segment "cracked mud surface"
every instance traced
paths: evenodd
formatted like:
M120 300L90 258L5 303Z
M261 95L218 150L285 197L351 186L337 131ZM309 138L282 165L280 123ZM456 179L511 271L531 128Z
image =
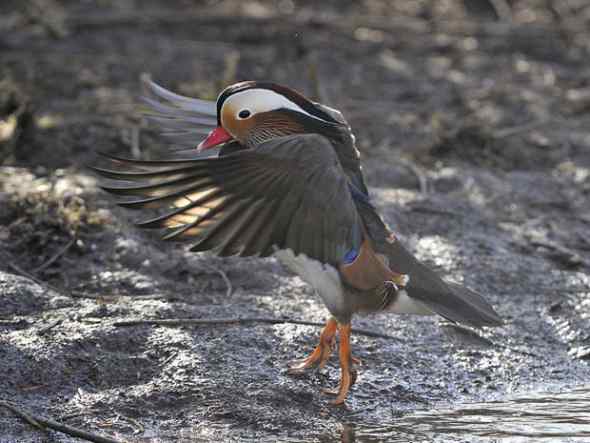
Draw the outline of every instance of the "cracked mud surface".
M41 1L4 3L0 8L0 116L0 311L0 396L36 413L76 426L131 441L279 441L340 441L342 429L391 423L411 412L493 400L539 390L563 392L587 383L590 376L590 133L588 68L590 9L583 6L564 23L533 1L517 2L515 25L505 26L479 13L451 5L447 10L416 2L414 8L382 2L298 2L294 13L287 2L205 2L201 7L181 1L144 3L140 11L133 1L90 3ZM479 338L440 324L436 318L401 316L356 317L353 326L392 335L393 339L354 336L353 350L363 363L346 408L331 408L319 390L339 381L335 358L326 370L294 377L286 374L287 363L310 352L320 328L288 324L179 327L146 326L118 327L113 323L129 319L283 317L323 322L327 313L308 285L282 269L274 259L223 259L184 252L183 245L165 244L130 225L136 214L117 209L83 166L93 161L95 149L130 156L133 133L141 126L131 107L143 72L150 72L155 80L185 94L211 99L224 83L245 79L270 79L299 89L343 111L356 132L374 202L409 247L441 272L484 293L507 322L506 327L483 332ZM0 413L0 441L44 441L48 438L4 411ZM160 156L167 148L156 135L141 127L142 156ZM74 441L62 434L51 433L53 441ZM527 9L537 14L529 24L522 17Z

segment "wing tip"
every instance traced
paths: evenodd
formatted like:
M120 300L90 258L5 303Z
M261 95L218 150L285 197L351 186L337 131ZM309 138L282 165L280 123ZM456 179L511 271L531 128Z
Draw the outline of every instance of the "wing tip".
M453 287L453 293L463 300L464 304L469 307L469 312L465 313L459 320L460 323L464 323L478 328L485 327L500 327L505 325L506 323L495 310L491 304L482 296L476 292L464 287L462 289L463 297L459 296L457 293L456 287ZM469 296L466 300L465 298L465 290Z
M152 218L146 220L138 221L134 222L134 226L143 229L163 229L167 227L165 223L169 216L170 215L166 214L165 215Z
M506 323L498 314L494 312L493 315L486 313L486 316L471 322L467 324L477 327L501 327L506 325Z

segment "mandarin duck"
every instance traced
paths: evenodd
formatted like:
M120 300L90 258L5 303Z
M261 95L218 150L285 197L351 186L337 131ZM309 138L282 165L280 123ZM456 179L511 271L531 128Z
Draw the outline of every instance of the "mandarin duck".
M477 327L502 325L501 318L481 295L459 284L444 280L410 253L387 226L373 205L362 172L360 158L351 129L339 111L311 101L292 89L274 83L246 81L229 86L212 102L177 95L144 77L146 117L163 129L162 134L178 145L192 148L192 157L145 161L126 159L104 154L118 169L92 168L100 175L115 180L115 184L105 184L101 187L112 194L136 197L119 203L122 207L165 209L160 216L138 223L139 227L164 229L166 240L192 240L191 251L211 251L220 256L273 256L313 287L328 309L330 316L319 337L319 344L307 358L296 361L289 368L289 373L297 373L313 367L324 367L332 352L338 334L341 376L333 404L343 404L356 378L356 359L351 356L351 319L354 314L380 312L440 315L448 321ZM208 134L195 150L195 144L201 134Z

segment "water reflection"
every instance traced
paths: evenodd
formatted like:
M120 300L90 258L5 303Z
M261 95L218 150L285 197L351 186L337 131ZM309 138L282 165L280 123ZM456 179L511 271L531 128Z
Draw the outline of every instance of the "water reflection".
M546 394L530 394L508 400L484 403L474 403L450 409L440 409L416 412L401 417L393 424L374 426L345 426L342 435L342 441L360 443L435 441L440 442L460 441L479 442L519 442L532 441L555 442L590 442L590 386L564 393Z
M413 412L394 419L389 418L390 422L371 425L350 420L342 425L338 431L332 430L325 434L306 438L270 437L256 430L239 432L239 438L229 439L222 437L231 432L232 425L204 423L185 429L148 429L134 441L145 443L192 443L226 441L234 441L242 443L310 443L314 442L367 443L455 443L459 442L472 443L586 443L590 442L590 385L563 393L532 393L506 400L466 404L457 407Z

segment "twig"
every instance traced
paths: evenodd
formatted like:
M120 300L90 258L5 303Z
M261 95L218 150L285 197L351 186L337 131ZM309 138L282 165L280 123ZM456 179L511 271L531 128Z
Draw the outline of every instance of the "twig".
M225 283L227 288L226 293L226 297L228 298L232 296L233 292L233 286L229 278L225 272L221 269L215 267L211 265L207 265L207 267L219 274L221 276Z
M462 217L462 214L445 209L441 209L422 205L412 205L407 209L411 212L420 212L436 214L444 215L448 215L456 217Z
M59 325L63 322L63 319L58 319L46 326L42 328L41 328L37 331L37 335L42 336L44 335L52 329Z
M270 25L295 28L310 27L346 32L362 26L387 32L412 32L418 34L432 33L433 29L453 35L502 36L520 29L525 29L531 34L531 38L539 38L555 32L550 23L534 23L518 26L506 21L484 23L479 20L438 20L434 23L427 20L405 15L386 17L373 14L359 14L347 19L335 20L333 15L310 16L302 15L284 15L268 17L255 17L211 15L198 11L192 12L186 11L182 14L178 14L173 11L150 9L128 13L91 14L68 14L66 24L71 28L87 28L123 26L136 26L153 24L166 25L187 25L200 27L215 26L221 28L231 26L238 21L245 26L256 27L260 29ZM587 29L582 22L569 23L568 31L572 33L586 33ZM267 38L273 38L274 34L269 34Z
M41 430L45 430L46 427L66 434L75 437L89 441L99 443L122 443L122 441L107 437L95 434L42 417L34 415L24 411L8 401L0 400L0 406L7 409L17 416L31 425Z
M418 178L419 184L420 192L425 195L428 193L428 183L427 178L423 172L418 166L411 162L407 160L403 159L396 160L401 164L405 166Z
M327 27L337 30L347 31L362 26L383 28L387 30L413 30L417 32L426 32L432 28L426 21L417 19L407 16L399 18L395 17L365 16L360 16L359 19L334 21L333 17L303 17L294 16L254 17L214 15L206 14L201 11L195 12L185 11L182 15L163 10L151 9L144 11L140 14L135 12L127 14L119 12L115 14L102 14L92 16L88 14L78 14L68 15L67 24L73 28L87 28L123 26L136 26L150 24L169 25L216 26L221 28L234 25L238 20L246 26L253 26L261 28L271 25L298 28L306 26Z
M74 237L60 250L45 262L30 272L33 274L36 274L42 271L48 267L68 251L71 246L76 242L76 238Z
M15 326L28 325L28 321L25 319L12 320L8 319L0 319L0 326Z
M12 269L23 276L29 278L37 283L47 289L50 289L56 292L60 291L56 288L52 286L28 272L24 270L15 264L10 262L6 264Z
M570 249L556 242L547 239L537 238L539 239L534 238L529 240L531 245L538 247L543 247L551 251L549 257L571 266L579 266L581 265L590 267L590 260L588 260L579 255L576 251Z
M529 122L521 125L496 130L492 133L493 139L500 139L510 137L518 134L524 132L531 130L544 125L548 123L548 120L543 119L538 121Z
M182 326L217 325L228 324L241 325L254 323L273 324L289 324L324 327L323 323L287 318L278 318L258 317L244 318L238 317L236 318L206 319L183 318L177 319L130 320L114 322L112 326L119 327L125 327L145 325L156 325L169 327ZM370 337L392 339L390 340L401 341L396 337L369 330L352 328L352 332L356 334Z
M10 403L0 400L0 407L3 407L9 410L16 415L31 425L41 430L44 430L43 426L35 419L28 414L18 408Z
M75 298L81 298L107 301L114 300L126 297L135 301L138 300L161 300L161 299L170 301L179 300L183 298L172 295L162 294L146 294L142 295L126 294L93 294L82 292L76 291L72 291L69 295Z

